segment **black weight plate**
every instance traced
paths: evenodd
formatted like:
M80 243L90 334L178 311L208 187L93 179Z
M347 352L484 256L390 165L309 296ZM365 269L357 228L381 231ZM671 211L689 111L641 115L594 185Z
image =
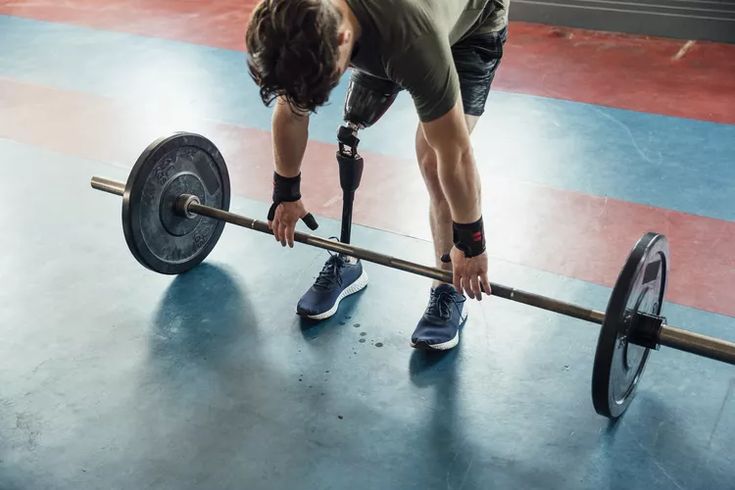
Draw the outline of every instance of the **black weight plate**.
M230 181L224 159L213 143L201 135L190 133L177 133L155 141L141 154L129 175L123 198L123 226L126 240L132 253L141 264L154 271L166 274L177 274L185 272L200 263L211 251L217 242L223 230L225 222L201 216L190 218L179 214L175 209L176 199L183 194L196 195L202 204L225 210L229 210L230 196Z
M654 233L647 233L637 243L631 252L614 286L607 308L605 318L599 335L592 377L592 394L594 407L598 414L617 419L624 412L632 400L648 359L649 349L628 342L628 336L634 312L641 312L659 315L663 303L669 263L667 239L662 235Z

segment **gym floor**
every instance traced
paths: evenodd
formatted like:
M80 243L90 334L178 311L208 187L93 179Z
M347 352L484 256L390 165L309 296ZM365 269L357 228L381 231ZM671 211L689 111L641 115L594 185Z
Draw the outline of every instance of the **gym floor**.
M284 250L269 236L229 226L205 264L176 278L144 270L127 251L120 222L121 199L89 189L92 174L123 180L146 144L175 130L199 131L220 146L231 172L234 211L263 220L269 205L271 164L269 118L245 69L243 32L248 13L243 1L108 0L0 1L0 177L3 193L0 269L0 489L243 489L486 489L735 489L735 370L730 366L665 348L653 354L632 406L616 424L595 414L589 393L598 327L496 298L472 303L460 347L443 356L428 356L410 349L408 339L425 306L431 281L368 263L369 288L345 301L335 317L317 324L301 322L294 306L320 269L327 252L300 245ZM673 261L665 311L672 324L735 341L735 46L648 38L515 23L485 114L472 137L483 181L492 280L604 310L613 283L633 243L649 229L669 236ZM417 119L405 93L378 124L361 134L366 167L356 205L353 243L400 257L431 264L426 194L412 152ZM322 236L338 235L341 200L334 151L347 77L313 120L304 172L305 202L320 219Z

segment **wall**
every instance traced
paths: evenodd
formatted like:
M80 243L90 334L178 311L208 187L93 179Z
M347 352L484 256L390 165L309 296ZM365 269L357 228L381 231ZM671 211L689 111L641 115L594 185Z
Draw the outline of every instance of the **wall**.
M558 25L689 39L718 41L735 43L735 0L541 0L511 0L510 16L512 20L520 20Z

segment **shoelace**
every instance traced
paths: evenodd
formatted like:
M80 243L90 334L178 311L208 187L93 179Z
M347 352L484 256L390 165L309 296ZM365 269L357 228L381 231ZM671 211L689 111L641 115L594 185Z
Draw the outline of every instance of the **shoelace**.
M339 255L329 253L332 256L330 257L321 271L314 284L315 288L328 289L332 288L336 285L341 287L342 283L341 269L345 264Z
M454 292L448 289L442 289L440 290L434 289L431 294L429 304L425 313L429 316L445 320L449 318L451 314L451 305L455 306L464 302L466 300L455 300L454 297L455 296Z

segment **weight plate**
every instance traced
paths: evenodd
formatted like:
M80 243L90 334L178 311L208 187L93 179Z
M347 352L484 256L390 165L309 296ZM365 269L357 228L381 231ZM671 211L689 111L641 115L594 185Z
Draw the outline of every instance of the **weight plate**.
M631 252L614 286L607 308L605 318L599 335L592 376L592 394L594 407L598 414L617 419L624 412L632 400L648 359L649 349L627 342L634 312L641 312L659 315L663 303L669 263L667 239L662 235L654 233L647 233L637 243Z
M179 274L191 269L205 259L217 242L226 222L201 216L187 217L176 210L175 205L178 197L183 194L195 195L202 204L225 210L229 210L230 194L230 182L224 159L213 143L201 135L190 133L178 133L157 140L147 147L138 159L128 177L123 198L123 225L126 241L135 258L144 266L154 271L166 274Z

